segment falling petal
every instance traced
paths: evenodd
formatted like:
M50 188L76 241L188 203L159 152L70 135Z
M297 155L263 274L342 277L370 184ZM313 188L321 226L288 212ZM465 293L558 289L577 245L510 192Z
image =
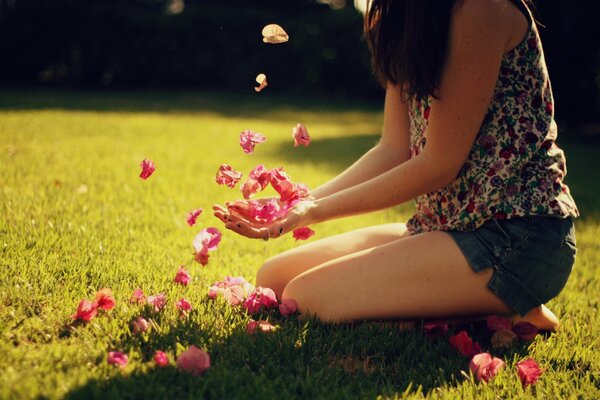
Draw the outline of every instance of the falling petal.
M256 81L259 85L259 86L254 88L256 92L259 92L267 86L268 86L268 83L265 74L261 73L256 77Z
M140 178L145 180L151 176L154 172L156 168L154 163L153 161L148 159L144 159L141 163L141 168L142 170L140 174Z
M302 145L306 148L310 143L310 137L306 128L303 124L299 123L292 129L292 136L294 140L294 147L298 147L296 146Z
M219 168L217 172L215 180L217 184L221 185L225 185L231 188L235 187L235 186L239 181L242 177L242 173L233 169L232 167L226 164L222 164Z
M201 208L197 208L199 209L194 210L189 213L188 214L186 220L189 226L194 226L198 217L202 212L204 210Z
M240 145L245 153L249 154L254 152L255 145L266 141L266 137L260 133L255 132L250 129L247 129L240 133Z
M293 231L293 236L296 241L301 240L306 240L312 236L313 234L314 236L315 231L308 227L301 227L303 228L298 228L294 230Z
M289 36L282 27L276 24L269 24L264 27L262 31L263 41L265 43L275 44L284 43L289 40Z

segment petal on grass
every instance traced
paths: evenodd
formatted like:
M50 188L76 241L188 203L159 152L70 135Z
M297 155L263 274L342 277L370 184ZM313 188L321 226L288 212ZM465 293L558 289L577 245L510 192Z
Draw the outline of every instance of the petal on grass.
M130 298L130 303L145 304L146 302L146 297L141 288L136 288L133 292Z
M494 349L503 348L509 348L515 344L516 344L518 338L516 334L512 330L504 329L500 329L495 331L491 338L491 344Z
M210 368L211 364L210 357L208 353L200 349L193 345L191 345L187 350L180 354L177 358L177 367L181 370L189 373L195 376L199 376L206 372Z
M105 310L109 310L113 308L116 304L115 299L112 293L112 290L108 288L103 288L96 293L95 302L98 308Z
M280 314L284 316L288 316L294 314L297 310L297 302L293 299L284 299L280 305L278 306Z
M473 342L466 331L462 330L457 334L449 338L449 342L451 346L458 350L463 356L468 357L472 357L477 354L481 352L480 346L477 342Z
M256 334L258 332L269 333L275 330L277 328L276 327L267 321L263 320L256 321L254 320L250 320L247 325L246 330L247 333L253 335L251 334Z
M469 364L469 367L474 376L477 381L482 381L488 382L496 376L499 371L503 368L505 364L503 360L492 356L488 353L481 353L473 356Z
M512 327L512 323L510 319L506 317L497 315L489 315L486 319L487 328L493 331L504 330L510 330Z
M117 351L111 351L113 352L109 352L107 356L107 360L108 364L122 366L120 367L127 365L128 361L128 357L125 353Z
M76 313L71 316L74 320L80 320L88 322L97 315L98 307L96 303L83 298L80 302L77 308Z
M166 367L169 363L167 354L164 352L160 350L156 351L153 357L154 360L157 366L164 367Z
M158 293L160 294L148 296L147 301L148 303L152 308L155 313L159 312L163 309L166 304L167 300L166 295L163 293Z
M447 320L431 320L433 321L428 321L423 324L423 332L425 336L431 339L434 338L446 335L448 331L448 325L449 325Z
M181 265L174 278L174 282L181 285L186 286L190 283L192 278L190 272L185 269L185 265Z
M517 372L523 386L524 387L535 384L538 380L541 375L542 375L543 371L539 366L536 361L530 358L521 361L516 364Z
M148 330L150 325L146 319L140 316L132 322L133 333L136 334L142 333L147 331Z

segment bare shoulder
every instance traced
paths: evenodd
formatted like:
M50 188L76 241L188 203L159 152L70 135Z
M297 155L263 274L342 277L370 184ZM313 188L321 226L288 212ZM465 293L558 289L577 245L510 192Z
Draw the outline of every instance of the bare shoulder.
M452 22L451 39L454 44L461 42L478 43L482 45L490 45L495 48L501 47L502 51L509 47L513 37L518 36L519 26L523 21L527 22L522 14L510 0L464 0L458 1L452 16Z

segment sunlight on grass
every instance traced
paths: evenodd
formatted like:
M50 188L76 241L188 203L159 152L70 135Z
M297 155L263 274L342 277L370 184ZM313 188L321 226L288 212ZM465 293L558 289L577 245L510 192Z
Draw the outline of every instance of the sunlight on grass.
M548 305L563 319L560 333L499 353L508 366L490 385L478 385L464 378L459 371L468 369L466 360L449 349L447 341L429 342L418 332L403 332L393 325L366 323L333 327L309 321L270 316L281 328L273 335L250 339L244 331L248 317L218 301L207 300L207 286L227 275L241 275L252 281L257 268L268 257L296 245L291 237L265 242L247 240L225 231L222 242L205 269L193 261L191 241L201 228L222 225L212 215L210 205L241 197L239 191L216 185L214 178L219 165L226 162L246 175L255 165L283 166L293 179L313 187L337 174L377 142L381 113L370 105L308 102L191 94L125 94L29 93L0 93L0 355L0 398L78 398L145 397L276 398L421 397L422 392L433 398L518 398L599 397L600 356L598 307L600 247L599 180L589 172L599 170L598 145L564 144L570 161L568 180L585 216L577 222L579 252L575 270L563 294ZM191 343L208 350L215 364L205 376L196 379L172 369L156 370L150 360L154 349L164 349L172 359ZM148 294L165 292L170 300L151 333L136 337L130 331L130 323L140 310L126 301L137 286ZM313 240L366 225L405 220L411 213L411 204L391 210L317 225ZM70 318L81 298L90 298L101 287L112 287L118 307L86 325L69 328ZM514 363L530 354L547 370L535 389L524 392L514 374ZM254 154L244 155L238 143L240 131L249 128L264 134L269 140L257 146ZM300 121L306 125L314 142L307 148L294 148L290 130ZM114 348L128 352L131 361L123 371L106 365L106 353ZM180 264L186 264L195 279L188 288L172 284L173 277ZM139 179L139 163L144 157L154 160L158 169L146 182ZM195 307L188 319L180 319L173 303L184 295ZM186 213L201 206L205 209L194 229L185 224Z

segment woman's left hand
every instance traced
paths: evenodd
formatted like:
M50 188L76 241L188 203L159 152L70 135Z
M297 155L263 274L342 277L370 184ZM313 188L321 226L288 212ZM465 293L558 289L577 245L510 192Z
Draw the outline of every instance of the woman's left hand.
M243 236L250 238L268 240L271 238L277 238L297 228L307 226L315 222L311 218L310 209L314 208L314 202L310 200L305 200L298 203L283 217L274 221L269 224L258 224L243 218L239 214L229 213L221 207L216 206L215 211L215 215L225 223L225 227Z

